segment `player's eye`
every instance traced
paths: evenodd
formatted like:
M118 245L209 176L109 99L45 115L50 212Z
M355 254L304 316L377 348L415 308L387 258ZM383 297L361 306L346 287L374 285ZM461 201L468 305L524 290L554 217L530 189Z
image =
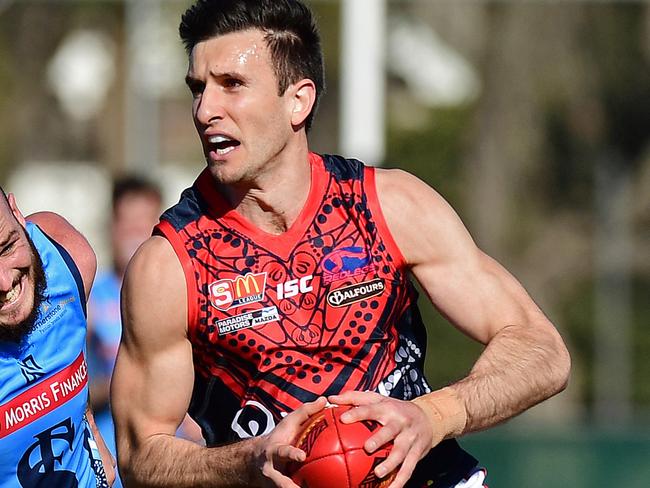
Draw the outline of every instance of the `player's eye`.
M244 85L242 84L244 84L242 80L235 78L226 78L223 83L226 88L237 88Z
M193 82L188 82L188 87L194 99L200 96L203 92L205 88L205 84L201 82L197 81L191 81Z
M11 253L11 252L15 246L15 241L13 242L11 242L2 247L1 251L0 249L0 254L1 256L5 256Z

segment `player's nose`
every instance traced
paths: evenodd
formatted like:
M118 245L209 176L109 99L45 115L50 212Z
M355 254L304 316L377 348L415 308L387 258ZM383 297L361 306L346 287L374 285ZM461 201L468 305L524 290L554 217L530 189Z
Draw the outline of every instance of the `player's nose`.
M14 285L14 273L12 269L7 268L3 266L0 266L0 293L5 294L11 290Z
M194 115L197 122L203 126L207 126L216 121L224 118L225 110L223 97L216 87L207 86L203 92L200 98L197 102Z

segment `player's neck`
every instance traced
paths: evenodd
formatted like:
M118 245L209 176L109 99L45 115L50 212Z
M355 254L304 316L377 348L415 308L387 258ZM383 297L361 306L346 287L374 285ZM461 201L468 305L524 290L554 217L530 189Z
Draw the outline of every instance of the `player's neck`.
M290 228L297 218L307 201L311 185L311 168L307 147L300 153L271 162L267 168L258 175L253 183L248 185L244 188L229 188L231 202L236 211L258 227L266 232L274 234L281 234Z

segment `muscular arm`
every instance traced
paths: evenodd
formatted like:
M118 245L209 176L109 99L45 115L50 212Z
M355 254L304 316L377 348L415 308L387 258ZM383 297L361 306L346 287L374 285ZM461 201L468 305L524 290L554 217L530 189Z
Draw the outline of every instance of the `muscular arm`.
M463 332L486 346L467 377L452 385L451 391L465 408L466 418L460 432L448 433L453 435L487 428L513 416L562 390L567 382L570 364L569 355L557 331L513 276L494 260L478 249L455 212L438 194L415 177L401 171L378 170L377 185L383 211L390 229L412 272L438 310L453 324Z
M178 487L255 486L252 477L255 453L259 440L255 439L216 448L206 448L174 436L188 408L193 385L192 349L186 334L186 298L185 279L179 262L168 242L158 236L149 239L137 253L128 267L122 291L123 335L112 383L111 395L118 445L118 461L126 486L171 486Z

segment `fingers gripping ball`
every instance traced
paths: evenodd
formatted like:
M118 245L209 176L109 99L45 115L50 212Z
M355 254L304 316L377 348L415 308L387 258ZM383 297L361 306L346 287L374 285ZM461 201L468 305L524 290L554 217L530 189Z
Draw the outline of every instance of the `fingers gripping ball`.
M374 468L388 457L392 444L386 445L369 455L363 448L365 442L381 425L374 421L363 421L345 424L340 421L340 415L351 407L346 405L326 409L313 417L298 436L296 445L306 453L306 460L301 463L291 463L288 467L288 474L296 484L303 488L386 488L394 478L394 473L380 480L374 473Z

